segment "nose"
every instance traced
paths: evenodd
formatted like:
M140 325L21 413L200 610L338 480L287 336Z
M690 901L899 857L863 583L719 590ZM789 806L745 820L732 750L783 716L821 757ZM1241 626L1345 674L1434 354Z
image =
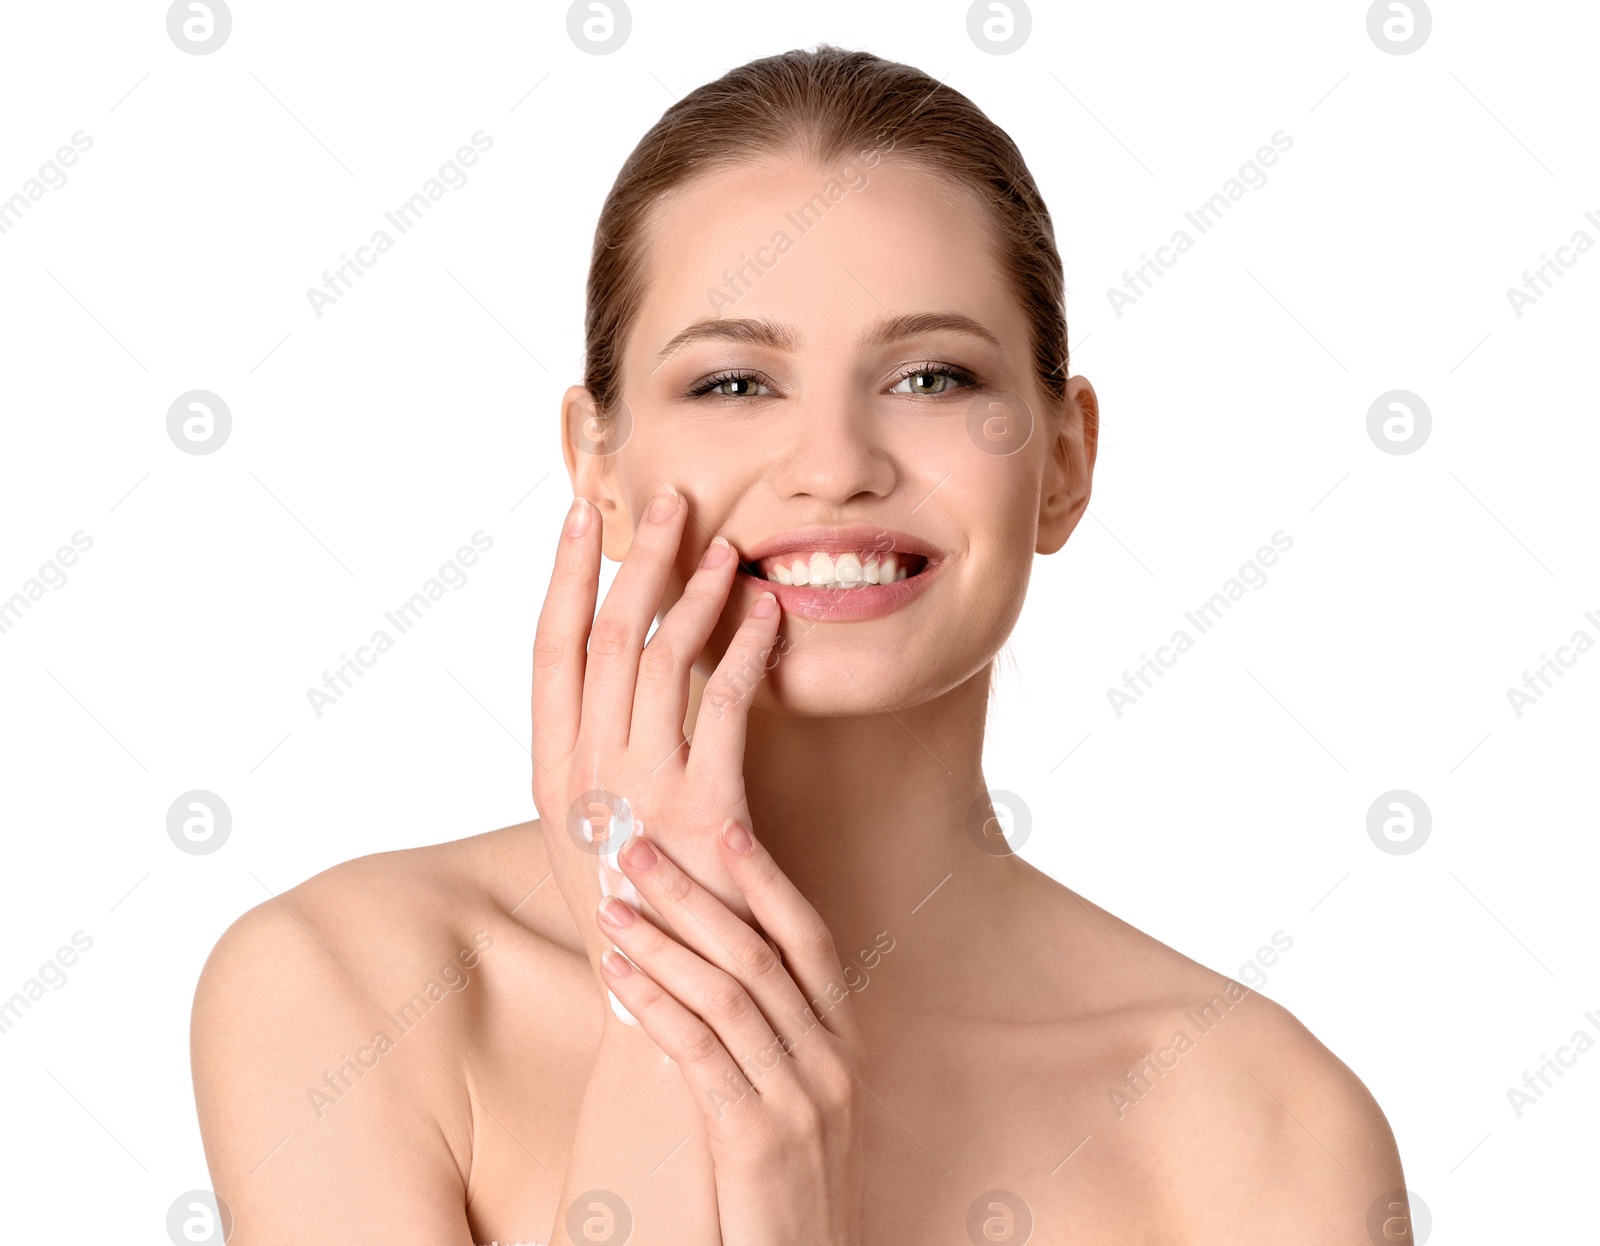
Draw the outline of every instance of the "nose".
M868 400L841 387L830 387L824 392L816 392L790 409L794 418L786 421L781 450L766 476L771 487L783 497L809 497L838 506L863 494L885 497L894 485L895 468Z

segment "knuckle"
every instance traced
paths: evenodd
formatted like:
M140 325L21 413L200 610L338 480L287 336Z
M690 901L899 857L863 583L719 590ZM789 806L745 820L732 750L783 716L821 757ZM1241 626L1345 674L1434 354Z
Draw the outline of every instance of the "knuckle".
M704 1005L708 1014L707 1019L722 1022L735 1021L743 1017L751 1005L748 995L737 981L726 975L720 975L713 986L707 989L704 999Z
M657 1011L666 996L664 990L653 982L647 980L639 984L638 991L638 1003L637 1007L630 1006L630 1011L649 1013Z
M776 860L768 853L757 853L751 864L755 884L766 889L781 889L781 884L785 878Z
M811 958L828 958L834 962L838 962L836 946L831 932L821 918L805 922L798 932L798 941L802 953Z
M641 678L665 681L671 679L678 669L678 656L669 643L658 636L645 646L641 653L639 664L639 674Z
M848 1070L838 1064L830 1063L822 1074L819 1095L831 1113L847 1113L858 1105L860 1096L858 1083Z
M536 669L546 669L564 664L572 648L569 638L560 633L541 629L536 634L534 648L534 665Z
M787 1113L787 1128L791 1135L808 1142L818 1139L824 1134L826 1115L822 1104L808 1095L797 1096Z
M727 594L718 590L715 584L716 569L705 570L704 576L698 574L691 579L679 601L688 603L688 609L697 614L708 611L719 613Z
M691 890L691 884L689 878L680 871L672 870L661 884L661 891L666 900L680 904L686 900Z
M753 936L742 956L745 969L753 981L759 981L769 978L782 969L781 957L766 940L752 932Z
M589 645L590 654L605 657L615 656L625 651L631 636L631 630L626 623L616 619L602 619L597 621L591 631Z
M729 659L734 658L734 651L731 647L723 662L714 673L710 683L711 694L721 705L729 705L739 702L750 694L760 679L760 668L752 669L749 664L729 665Z
M721 1044L712 1031L703 1024L697 1024L684 1036L679 1045L679 1049L683 1059L692 1064L701 1064L710 1061L720 1048Z

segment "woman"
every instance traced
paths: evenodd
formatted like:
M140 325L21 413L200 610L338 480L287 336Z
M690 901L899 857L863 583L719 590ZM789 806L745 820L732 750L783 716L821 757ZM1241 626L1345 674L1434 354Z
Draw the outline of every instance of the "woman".
M1404 1178L1387 1121L1360 1081L1282 1008L1137 931L1009 853L980 768L991 666L1020 612L1034 556L1060 550L1087 506L1099 423L1094 388L1068 373L1062 275L1049 214L1014 144L964 97L911 67L825 46L751 62L675 103L630 156L603 207L589 275L586 380L565 395L563 451L575 491L534 642L534 823L341 864L243 916L221 939L201 978L193 1020L197 1099L214 1185L234 1214L234 1242L801 1244L945 1242L1352 1242L1404 1218ZM595 616L601 552L623 565Z

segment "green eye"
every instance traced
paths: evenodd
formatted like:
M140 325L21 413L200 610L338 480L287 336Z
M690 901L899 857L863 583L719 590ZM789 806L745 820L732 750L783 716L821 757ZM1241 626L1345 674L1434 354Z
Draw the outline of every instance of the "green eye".
M889 392L925 396L940 396L959 388L973 388L978 382L968 374L950 365L929 363L917 366L901 373L899 380Z
M707 378L692 389L691 394L696 397L712 394L723 397L739 398L771 395L771 390L760 382L759 378L751 374L741 372L721 374Z
M938 394L946 391L953 379L949 374L930 371L919 371L907 375L892 392L902 392L920 394ZM901 385L909 386L902 390Z

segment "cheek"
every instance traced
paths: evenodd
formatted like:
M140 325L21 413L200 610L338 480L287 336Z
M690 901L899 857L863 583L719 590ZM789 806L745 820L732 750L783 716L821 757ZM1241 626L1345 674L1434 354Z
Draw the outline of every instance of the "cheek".
M967 548L960 560L962 600L958 614L947 621L954 628L972 628L976 637L992 639L995 632L1008 632L1020 614L1036 556L1038 505L1036 480L1025 472L1027 465L1019 454L1005 468L984 470L982 480L947 503L953 521L964 530Z
M706 525L709 516L723 516L751 482L758 480L767 457L753 438L725 424L687 419L653 419L647 414L637 421L624 451L616 457L624 491L639 514L657 492L669 484L687 497L691 505L690 524ZM706 529L702 540L708 540L713 533Z

